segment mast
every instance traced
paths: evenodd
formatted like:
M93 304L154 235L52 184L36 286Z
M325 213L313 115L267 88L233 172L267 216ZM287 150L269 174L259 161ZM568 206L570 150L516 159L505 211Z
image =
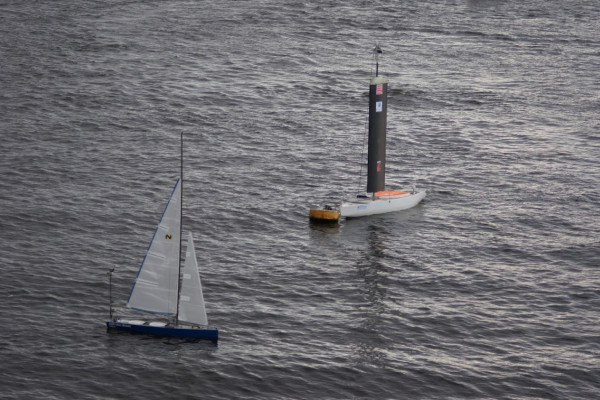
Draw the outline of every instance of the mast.
M376 65L376 71L375 76L370 80L369 95L369 121L368 154L367 193L373 193L385 190L386 137L387 113L387 81L384 77L379 77L379 56L384 53L378 44L374 50Z
M175 318L175 324L178 325L179 310L180 298L181 286L180 282L181 276L181 267L182 259L181 255L182 249L182 242L183 238L182 234L183 218L183 156L183 132L181 132L180 141L180 200L179 198L180 206L180 211L179 215L180 219L179 224L179 255L177 280L178 284L177 299L177 304Z

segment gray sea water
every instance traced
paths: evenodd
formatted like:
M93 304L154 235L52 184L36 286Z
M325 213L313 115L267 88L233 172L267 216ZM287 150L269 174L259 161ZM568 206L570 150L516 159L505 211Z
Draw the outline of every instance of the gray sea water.
M594 0L540 1L445 0L419 1L193 1L189 0L27 1L0 0L0 300L0 399L320 398L367 399L499 398L514 399L593 399L600 393L600 139L600 4ZM109 295L107 271L115 265L113 297L123 303L179 171L179 133L185 134L185 229L194 232L210 322L221 330L219 345L105 332ZM425 201L412 210L325 226L308 223L308 208L315 203L337 201L361 189L368 85L373 69L372 48L378 43L384 50L380 71L389 79L387 184L390 188L414 184L429 191Z

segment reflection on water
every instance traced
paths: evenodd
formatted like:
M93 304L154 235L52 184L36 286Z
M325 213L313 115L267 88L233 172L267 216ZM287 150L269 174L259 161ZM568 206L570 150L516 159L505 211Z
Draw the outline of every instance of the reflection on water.
M309 227L313 230L328 234L334 234L339 233L340 229L340 223L337 221L321 221L309 220Z
M390 271L385 262L386 246L386 240L391 233L385 228L374 224L368 224L366 231L366 248L362 251L363 255L358 261L356 265L357 272L362 281L361 291L364 302L357 305L357 313L360 317L359 325L363 334L354 336L356 341L353 345L356 362L361 363L371 363L375 365L383 365L387 359L385 346L386 342L383 336L385 332L384 321L387 310L385 300L387 291L386 276Z

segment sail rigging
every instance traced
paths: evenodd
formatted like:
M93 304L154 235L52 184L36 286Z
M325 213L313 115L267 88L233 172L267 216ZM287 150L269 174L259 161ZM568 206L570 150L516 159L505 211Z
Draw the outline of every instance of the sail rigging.
M170 318L155 318L120 316L113 316L111 305L110 319L107 323L107 329L168 336L208 339L216 343L218 339L218 329L208 327L208 323L192 234L188 235L185 259L182 264L182 250L183 182L183 133L181 139L181 176L177 181L158 225L132 287L127 307L139 311L166 315Z
M180 203L181 199L181 180L178 179L145 256L131 291L127 307L142 311L172 315L177 313L177 297L179 282L179 268L181 235L180 231L181 211Z
M179 315L179 320L200 325L208 325L208 321L207 317L198 267L193 240L191 231L188 236L185 263L182 272L182 276L180 294Z

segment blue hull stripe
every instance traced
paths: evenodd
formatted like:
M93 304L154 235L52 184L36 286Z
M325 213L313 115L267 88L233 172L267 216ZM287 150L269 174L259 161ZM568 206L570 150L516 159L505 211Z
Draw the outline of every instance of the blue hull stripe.
M107 321L107 328L136 333L149 334L163 336L208 339L216 342L218 339L218 329L212 329L187 328L171 327L158 327L154 326L130 324Z

